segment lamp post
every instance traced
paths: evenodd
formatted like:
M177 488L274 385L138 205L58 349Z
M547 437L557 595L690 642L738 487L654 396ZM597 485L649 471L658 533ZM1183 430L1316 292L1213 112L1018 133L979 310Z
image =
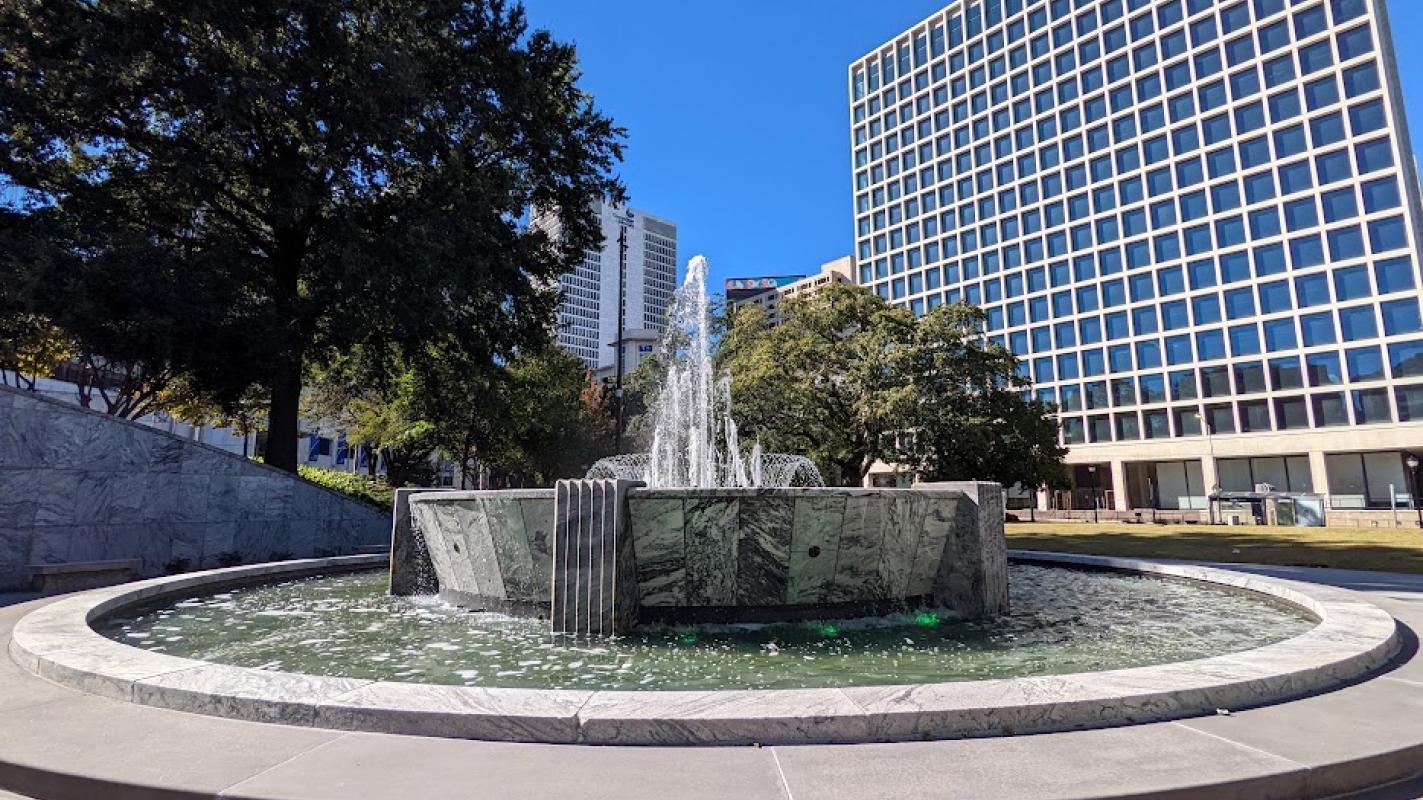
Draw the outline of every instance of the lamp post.
M632 224L631 219L622 219L620 223L620 232L618 241L619 253L617 320L617 331L615 357L615 383L614 392L616 412L615 421L615 453L621 455L623 451L624 423L624 401L623 397L625 320L626 310L626 289L628 242L628 226Z
M1423 505L1419 504L1418 479L1418 469L1420 462L1418 457L1411 453L1407 457L1405 462L1409 468L1412 488L1412 502L1418 514L1418 526L1423 530Z
M1089 465L1087 468L1090 476L1092 497L1093 513L1094 524L1099 523L1098 511L1097 488L1097 465Z

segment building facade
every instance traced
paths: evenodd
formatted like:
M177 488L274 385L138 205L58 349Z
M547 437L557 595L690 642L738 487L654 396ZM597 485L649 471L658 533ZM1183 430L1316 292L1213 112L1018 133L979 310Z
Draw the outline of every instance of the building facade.
M728 300L736 310L750 306L761 308L770 326L774 327L784 321L783 302L791 298L814 292L833 283L853 283L853 257L846 256L823 264L816 274L739 298L733 298L728 292Z
M558 336L560 344L579 357L591 371L614 365L618 339L619 241L622 231L627 231L627 264L624 284L624 331L665 331L668 308L677 286L677 225L636 209L599 202L595 209L601 221L603 244L599 250L588 250L583 261L576 269L559 277L563 297L558 312ZM534 225L543 224L544 217L535 215Z
M986 310L988 336L1016 353L1039 398L1057 405L1075 488L1039 501L1059 508L1204 509L1213 490L1250 491L1260 486L1326 495L1330 509L1386 508L1415 502L1410 454L1423 454L1423 342L1418 265L1419 190L1383 0L959 0L854 62L849 69L857 282L921 315L939 304L966 301Z

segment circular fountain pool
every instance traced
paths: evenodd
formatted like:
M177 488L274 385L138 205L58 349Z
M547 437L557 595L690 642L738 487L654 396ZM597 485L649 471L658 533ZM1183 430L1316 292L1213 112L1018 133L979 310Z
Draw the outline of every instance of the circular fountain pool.
M99 624L100 631L120 642L163 653L231 665L295 673L404 682L545 689L630 690L783 689L965 681L1106 670L1192 660L1257 648L1302 634L1318 622L1301 609L1248 594L1181 580L1015 563L1010 569L1011 614L988 622L960 622L928 612L865 620L831 620L783 625L648 627L616 640L589 641L549 634L546 622L495 615L467 613L431 598L388 597L384 573L369 572L300 579L186 598L155 607L133 609Z

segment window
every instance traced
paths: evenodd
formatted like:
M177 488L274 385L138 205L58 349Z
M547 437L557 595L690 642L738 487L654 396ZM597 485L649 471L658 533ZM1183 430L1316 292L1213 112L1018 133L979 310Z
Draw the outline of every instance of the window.
M1369 213L1399 207L1401 203L1397 179L1392 177L1364 183L1362 189L1365 211Z
M1197 389L1195 372L1190 370L1176 371L1170 374L1171 397L1172 401L1179 401L1197 399L1199 395Z
M1348 425L1349 421L1343 393L1328 393L1310 397L1313 406L1315 423L1316 427L1326 427Z
M1356 341L1375 337L1378 334L1373 305L1366 305L1342 309L1338 312L1339 316L1340 332L1344 341Z
M1305 398L1301 397L1279 398L1275 402L1277 424L1281 430L1309 428L1309 420Z
M1294 323L1293 319L1270 320L1264 323L1265 344L1268 351L1275 352L1294 349L1297 345Z
M1379 347L1375 346L1346 350L1346 362L1350 381L1359 382L1363 381L1380 380L1385 377L1382 354Z
M1265 400L1255 400L1240 403L1240 426L1241 432L1254 432L1267 431L1271 430L1269 403Z
M1416 299L1410 298L1381 304L1385 335L1390 336L1415 332L1423 330L1423 317L1420 317L1419 305Z
M1370 222L1368 226L1371 252L1378 253L1407 247L1407 236L1403 216L1398 216Z
M1355 424L1366 424L1386 422L1392 422L1392 417L1389 405L1388 393L1386 389L1369 389L1352 391Z
M1153 439L1170 438L1170 430L1167 410L1152 410L1143 412L1142 417L1143 426L1146 438Z
M1337 340L1333 317L1329 312L1316 314L1304 315L1300 317L1300 324L1303 342L1306 347L1334 344Z
M1393 344L1388 346L1391 375L1395 378L1416 377L1423 375L1423 340Z
M1360 144L1354 148L1360 174L1365 174L1394 166L1394 162L1389 140L1386 138Z
M1367 268L1361 266L1336 269L1333 274L1336 297L1342 302L1370 296L1371 290Z
M1223 366L1204 368L1200 370L1200 383L1202 394L1206 398L1230 396L1231 392L1230 379L1230 368Z
M1162 375L1154 375L1142 376L1139 380L1140 401L1144 404L1160 403L1166 401L1165 381Z
M1304 388L1304 374L1300 367L1300 363L1297 357L1291 356L1289 357L1272 359L1269 363L1270 384L1273 390L1277 391Z
M1339 366L1339 353L1312 353L1305 357L1305 373L1309 378L1309 386L1337 386L1343 382L1343 371Z
M1394 391L1397 403L1399 421L1411 421L1423 419L1423 385L1399 387Z
M1400 257L1381 261L1375 264L1375 274L1379 293L1386 294L1411 289L1415 286L1412 263L1410 257Z
M1256 393L1266 391L1265 367L1261 362L1255 361L1236 365L1234 369L1235 391L1242 394Z

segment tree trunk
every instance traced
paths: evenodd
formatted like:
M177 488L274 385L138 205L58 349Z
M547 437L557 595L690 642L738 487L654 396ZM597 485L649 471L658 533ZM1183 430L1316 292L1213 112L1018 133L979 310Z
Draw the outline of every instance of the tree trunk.
M294 365L285 358L274 368L264 462L269 465L293 473L297 473L297 439L299 431L299 409L301 389L301 371L299 358Z
M284 345L273 361L267 445L264 459L267 464L292 473L298 472L297 443L306 337L301 305L300 274L305 252L306 232L296 228L288 228L275 233L277 245L273 261L275 275L273 300L277 322L284 327Z

